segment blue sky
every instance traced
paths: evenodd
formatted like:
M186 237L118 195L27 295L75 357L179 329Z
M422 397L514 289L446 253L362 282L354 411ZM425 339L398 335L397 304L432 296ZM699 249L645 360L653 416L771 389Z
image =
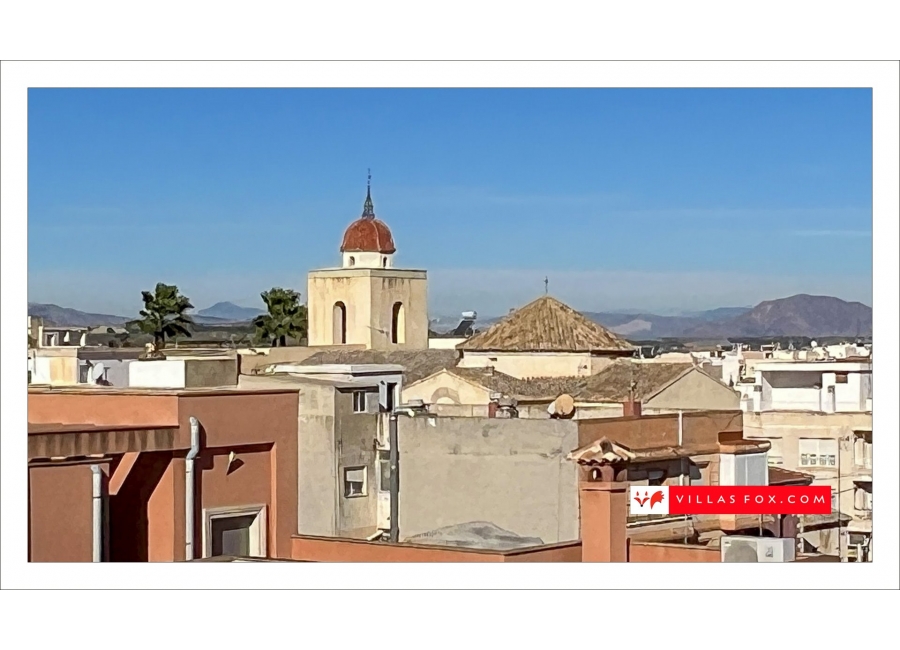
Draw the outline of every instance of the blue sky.
M161 280L179 285L199 309L223 299L255 306L259 292L275 285L304 289L308 269L337 265L342 230L362 212L367 168L372 168L375 212L391 226L398 248L397 265L429 270L429 299L433 315L476 309L485 315L502 313L543 293L543 278L549 276L551 293L584 310L640 309L661 312L745 305L802 292L834 295L871 304L872 127L869 89L32 89L29 93L29 300L129 316L140 308L140 291Z

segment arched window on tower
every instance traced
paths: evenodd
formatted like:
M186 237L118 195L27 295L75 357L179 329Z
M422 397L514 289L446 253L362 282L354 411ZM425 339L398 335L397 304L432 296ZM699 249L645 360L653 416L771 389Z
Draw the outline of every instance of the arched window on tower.
M387 268L388 263L388 259L387 257L383 257L382 264L384 268Z
M346 344L346 308L343 302L336 302L333 308L333 344Z
M405 316L403 304L400 302L395 302L392 308L391 333L391 342L394 344L405 344Z
M356 266L355 265L355 257L353 256L349 256L349 258L348 262L350 267Z

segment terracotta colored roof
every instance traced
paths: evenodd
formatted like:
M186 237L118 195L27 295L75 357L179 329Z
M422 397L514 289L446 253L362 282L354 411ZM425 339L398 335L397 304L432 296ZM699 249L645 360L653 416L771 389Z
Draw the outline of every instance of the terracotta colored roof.
M768 466L768 481L769 485L783 485L796 484L809 485L814 480L814 476L801 472L789 470L775 466Z
M448 370L453 374L461 378L481 386L493 392L497 392L509 397L529 399L538 399L545 398L550 402L563 393L570 393L578 389L584 378L570 377L541 377L525 379L516 378L489 368L464 368L456 367Z
M455 350L435 349L425 350L402 350L388 351L366 350L328 350L316 353L304 360L302 365L359 364L394 364L404 366L404 376L406 385L427 377L445 368L454 368L458 361L458 354Z
M673 459L718 453L718 446L714 445L701 446L697 445L656 447L633 449L604 437L594 442L572 451L567 455L567 459L583 465L600 465L605 463L624 462L644 462L667 459Z
M625 402L631 398L631 382L635 381L634 398L639 401L644 399L692 368L692 363L637 363L630 360L618 360L597 374L583 379L583 385L574 397L583 402Z
M385 254L393 254L396 250L391 232L387 225L379 219L363 217L351 223L345 232L340 249L341 252L375 252Z
M588 377L539 377L520 379L490 368L465 368L449 366L437 368L435 372L445 369L460 378L506 396L521 399L552 401L562 394L569 394L578 402L623 402L628 400L632 376L630 366L634 366L634 378L637 384L634 397L639 400L655 392L681 374L692 368L691 364L638 364L626 360L616 362L599 374Z
M459 345L458 349L468 351L542 352L629 352L634 348L627 342L558 300L546 295L517 310L486 330L479 333Z

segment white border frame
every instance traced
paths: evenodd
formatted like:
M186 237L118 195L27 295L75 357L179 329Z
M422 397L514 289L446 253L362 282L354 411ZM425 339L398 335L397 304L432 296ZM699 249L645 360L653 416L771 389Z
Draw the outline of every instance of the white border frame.
M1 333L7 350L22 346L19 333L26 318L26 291L21 281L27 245L27 91L29 87L543 87L873 87L873 269L879 280L873 287L875 339L893 342L899 330L897 266L898 212L900 82L895 60L877 62L791 61L447 62L402 61L394 62L4 62L0 82L2 109L2 235L0 239L4 304ZM324 588L391 586L398 588L581 588L601 584L606 588L800 588L804 589L873 588L897 589L900 572L898 536L900 501L896 490L900 444L897 436L885 436L874 461L879 470L879 507L874 523L881 549L876 562L863 564L787 564L766 573L753 566L723 565L522 564L513 571L502 565L369 565L364 572L351 565L301 564L277 572L245 571L237 582L231 573L204 574L203 587ZM94 588L200 586L195 580L188 581L178 565L118 566L108 571L90 566L29 565L25 562L27 540L21 531L26 518L24 448L24 436L2 435L2 528L3 586L37 588L90 585ZM889 353L879 357L873 419L879 430L896 431L900 420L895 404L900 374L897 356ZM18 354L0 356L4 377L3 431L26 431L26 400L14 393L24 376ZM841 40L855 57L860 44L873 42L862 26L874 28L872 15L860 16L857 46ZM804 11L805 30L813 32L819 15ZM707 36L733 32L718 22L703 33ZM785 42L797 40L797 25L784 33ZM771 14L757 7L759 17L772 26ZM816 56L799 44L795 56ZM758 15L737 8L745 21ZM720 21L724 9L715 8Z

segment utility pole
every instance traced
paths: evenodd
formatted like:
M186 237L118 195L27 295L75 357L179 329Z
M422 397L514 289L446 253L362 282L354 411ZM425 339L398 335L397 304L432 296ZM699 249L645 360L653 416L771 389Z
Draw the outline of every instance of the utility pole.
M398 386L397 382L380 381L379 386L379 402L380 412L388 414L389 432L389 457L390 471L389 484L390 506L390 521L389 542L394 543L399 543L399 496L400 484L398 420L400 415L415 417L419 415L428 415L427 408L421 400L414 400L408 405L395 406L395 394Z

